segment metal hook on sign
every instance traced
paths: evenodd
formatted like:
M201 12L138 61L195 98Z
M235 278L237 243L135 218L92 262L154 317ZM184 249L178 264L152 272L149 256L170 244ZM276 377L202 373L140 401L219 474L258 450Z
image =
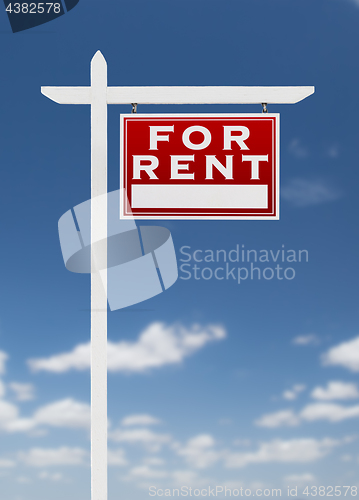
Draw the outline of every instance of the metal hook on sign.
M262 103L262 108L263 108L262 112L264 113L268 113L267 104L268 103Z
M132 107L132 109L131 113L137 113L137 103L131 103Z

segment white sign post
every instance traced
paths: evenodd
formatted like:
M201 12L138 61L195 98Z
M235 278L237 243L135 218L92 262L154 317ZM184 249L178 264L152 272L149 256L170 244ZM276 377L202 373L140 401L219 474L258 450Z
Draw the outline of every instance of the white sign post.
M314 93L314 87L107 87L107 63L99 50L91 60L91 87L41 87L42 94L60 104L91 104L91 316L91 500L107 500L107 295L106 288L107 280L103 270L107 268L106 261L101 260L102 280L96 266L96 257L92 250L94 241L107 240L107 196L101 196L107 193L107 104L269 104L273 103L294 104Z

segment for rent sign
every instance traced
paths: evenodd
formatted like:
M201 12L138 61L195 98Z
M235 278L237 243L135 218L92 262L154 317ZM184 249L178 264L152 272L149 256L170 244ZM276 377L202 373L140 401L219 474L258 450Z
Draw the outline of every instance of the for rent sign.
M152 115L121 115L121 151L120 156L122 184L127 194L120 202L120 218L132 217L143 219L275 219L279 218L279 114L217 115L199 114Z

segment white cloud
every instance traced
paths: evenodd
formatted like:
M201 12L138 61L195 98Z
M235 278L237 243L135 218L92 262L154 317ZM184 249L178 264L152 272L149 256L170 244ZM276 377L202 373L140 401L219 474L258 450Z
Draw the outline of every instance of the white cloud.
M338 381L330 381L326 388L320 387L315 387L311 394L311 398L319 400L336 400L355 399L359 398L359 393L357 385L353 383L349 383Z
M166 434L162 434L156 433L148 429L144 428L139 428L137 429L132 429L128 430L118 429L110 432L108 437L112 440L118 442L122 442L132 444L139 444L143 446L147 449L154 452L159 450L163 445L171 442L171 436Z
M304 146L299 138L294 138L289 144L288 148L289 152L293 154L298 159L307 157L309 153L307 148Z
M222 457L221 452L214 450L215 442L212 436L206 434L202 434L192 438L187 441L186 445L177 449L177 454L185 458L185 459L189 465L196 468L203 469L213 465L215 463Z
M64 478L63 474L58 472L56 473L50 473L47 471L41 471L43 472L39 473L38 477L43 480L48 480L56 482L63 480Z
M28 434L29 436L34 437L43 437L48 435L49 434L49 430L44 428L39 428L35 429L31 429Z
M90 366L90 342L85 344L81 344L75 347L73 351L52 356L48 358L31 359L27 362L32 371L46 371L58 373L63 373L71 369L82 370L88 369Z
M309 421L323 420L327 420L331 422L340 422L340 421L352 418L359 418L359 405L347 407L338 404L330 403L314 403L307 406L301 411L300 416L303 419Z
M291 180L287 185L283 186L281 193L283 198L294 206L299 208L302 207L307 207L337 200L341 197L341 193L337 188L330 186L325 180L310 180L297 178Z
M226 337L226 331L219 325L210 325L203 327L195 324L190 330L180 325L167 326L159 321L149 325L140 335L137 341L133 342L123 341L116 343L108 341L108 371L136 372L140 373L150 369L157 368L171 364L178 364L210 342L222 340ZM82 370L90 368L90 343L77 345L73 351L52 356L48 358L28 360L29 367L34 371L42 370L51 372L62 373L73 369Z
M199 475L195 470L182 469L166 470L158 468L153 468L143 464L132 468L126 476L122 477L122 481L134 481L139 488L148 490L152 485L152 488L157 488L158 495L161 496L159 489L167 490L167 495L165 494L162 496L171 496L170 492L172 488L180 489L183 486L191 487L193 489L197 488L201 489L203 488L208 490L208 485L213 483L213 477L205 477L203 474ZM228 485L229 481L226 481L226 485ZM172 495L177 496L176 492ZM191 496L191 495L188 490L188 495ZM239 484L237 481L236 486Z
M295 345L299 345L303 346L308 345L314 345L319 343L319 340L317 336L313 334L310 334L306 335L302 335L295 337L292 341L293 344Z
M336 145L331 145L326 151L327 156L330 158L338 158L339 154L339 147Z
M8 459L0 459L0 468L11 468L16 466L16 462L12 460Z
M16 478L16 481L19 483L23 484L27 484L32 483L32 481L29 477L25 476L20 476Z
M229 453L226 459L226 467L231 468L239 468L244 467L249 464L268 463L304 463L313 462L327 455L334 447L339 445L341 442L328 438L318 440L311 438L303 438L285 441L279 439L268 442L262 443L257 451L251 452Z
M19 417L18 416L19 412L17 407L11 403L7 402L3 400L0 400L0 429L3 430L7 430L8 426L15 420Z
M26 432L31 431L35 428L36 424L36 422L31 418L20 418L16 417L10 421L4 426L4 430L8 432Z
M353 372L359 372L359 336L353 339L342 343L332 348L324 354L322 356L322 361L324 365L329 366L340 366L348 369Z
M285 483L287 483L292 486L305 485L312 484L316 482L316 478L313 474L309 473L305 473L303 474L295 474L289 475L284 478Z
M229 425L233 424L233 420L231 418L223 417L218 420L218 424L221 425Z
M306 386L302 384L297 384L293 386L291 390L287 390L283 392L283 398L287 400L293 400L297 399L298 395L306 389Z
M264 415L254 422L256 425L261 427L274 428L285 426L291 427L299 425L300 419L296 416L292 410L284 410L269 414Z
M81 448L70 448L66 446L55 449L34 448L26 452L18 452L19 459L27 465L35 467L44 467L64 465L84 465L89 454L88 451Z
M14 392L17 400L20 401L26 401L33 400L34 398L34 393L35 389L33 385L29 383L23 383L13 382L9 384L10 389Z
M236 446L244 446L246 447L251 446L252 443L251 440L247 439L237 439L233 441L233 445Z
M4 383L0 380L0 398L3 398L5 396L6 392L6 388Z
M1 375L5 374L6 370L6 360L7 360L9 356L4 351L0 351L0 375Z
M293 400L297 399L297 393L291 390L285 390L282 395L283 399L288 400Z
M108 465L115 466L124 466L128 464L128 463L125 456L125 451L122 449L115 449L117 450L108 449Z
M202 484L202 482L200 478L199 477L197 472L192 470L176 470L172 472L172 474L173 480L175 485L178 486L187 485Z
M156 466L160 465L160 466L165 464L165 461L158 457L155 456L151 457L146 457L148 458L144 459L144 463L148 465Z
M160 424L161 422L162 421L148 414L133 414L135 415L130 415L126 417L121 421L121 425L124 426L128 426L139 425L141 426L152 425Z
M343 443L348 444L355 442L358 438L358 435L356 434L352 434L354 435L348 435L343 438Z
M77 428L90 428L90 407L88 404L79 402L69 398L40 407L30 418L20 418L18 408L13 404L0 399L0 430L4 430L8 432L21 432L36 431L37 427L45 425L54 427Z
M351 406L344 406L332 403L311 403L303 408L298 414L294 413L291 409L284 410L264 415L255 421L256 426L272 428L297 426L304 421L310 422L320 420L325 420L333 423L342 421L347 419L359 417L359 405Z
M71 398L67 398L42 407L35 412L33 418L37 425L43 424L56 427L85 428L90 428L90 405L76 401Z
M168 476L168 473L165 471L156 469L152 469L147 465L142 465L140 466L134 467L134 468L130 470L130 475L136 478L154 479L158 479L163 478Z

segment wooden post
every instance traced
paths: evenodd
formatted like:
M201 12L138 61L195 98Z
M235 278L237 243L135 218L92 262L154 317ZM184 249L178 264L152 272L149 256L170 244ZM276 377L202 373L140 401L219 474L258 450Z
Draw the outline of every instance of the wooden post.
M103 240L107 243L107 100L106 96L107 88L107 64L102 54L97 52L91 62L91 212L91 484L92 500L107 500L107 249L103 252L102 263L102 277L105 287L104 287L96 267L96 258L93 248L96 241Z

